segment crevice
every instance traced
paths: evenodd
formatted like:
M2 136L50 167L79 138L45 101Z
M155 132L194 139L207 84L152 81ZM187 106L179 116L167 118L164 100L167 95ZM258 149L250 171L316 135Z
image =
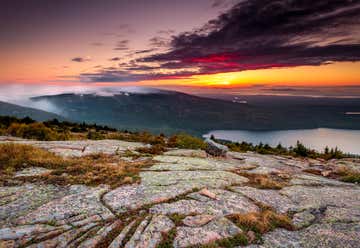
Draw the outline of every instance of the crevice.
M120 218L120 215L105 202L104 197L106 194L110 192L111 191L107 191L105 192L104 192L100 195L99 200L102 205L106 208L115 216L119 218Z

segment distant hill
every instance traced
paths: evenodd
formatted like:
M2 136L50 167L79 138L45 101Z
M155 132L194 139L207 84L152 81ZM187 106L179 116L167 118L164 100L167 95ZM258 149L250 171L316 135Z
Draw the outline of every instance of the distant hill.
M39 121L43 121L52 119L56 118L59 120L65 120L65 118L56 114L36 109L21 106L0 101L0 115L3 116L13 116L19 118L29 117L35 120Z
M33 102L45 100L57 107L62 115L71 120L106 125L122 129L137 130L146 130L157 132L171 133L181 131L200 134L210 130L219 129L273 130L284 129L295 129L325 127L334 128L360 129L360 116L353 116L345 115L345 112L350 111L349 106L342 106L317 103L290 104L289 107L285 102L279 105L262 106L201 97L170 91L161 91L144 94L140 93L118 93L112 96L104 96L92 94L66 94L47 96L43 96L32 98Z

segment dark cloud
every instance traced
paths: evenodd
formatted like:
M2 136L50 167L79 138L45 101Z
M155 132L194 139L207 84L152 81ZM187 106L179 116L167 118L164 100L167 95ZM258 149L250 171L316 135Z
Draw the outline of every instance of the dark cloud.
M242 0L213 0L212 4L210 5L214 8L227 8L232 6L237 3L241 1Z
M153 38L149 41L153 47L169 47L167 52L150 55L136 60L140 67L142 63L159 63L163 69L178 70L178 75L182 77L189 73L184 71L189 68L197 68L197 74L203 74L261 69L277 67L289 67L305 65L320 65L340 61L360 61L360 55L360 0L291 0L242 0L225 13L194 31L187 32L174 36L170 40L159 36ZM172 74L165 74L162 76L177 76ZM216 5L224 1L216 1ZM154 74L148 77L153 79Z
M187 78L193 74L191 71L184 70L180 72L163 74L161 73L156 73L152 71L160 68L158 67L143 66L129 67L124 66L121 70L113 68L106 68L98 72L94 73L84 73L80 75L80 80L83 82L133 82L145 80L149 80L172 79L176 79Z
M121 59L118 57L114 57L109 59L111 61L119 61Z
M76 62L86 62L91 60L88 58L79 57L75 57L71 59L71 61Z
M360 6L359 1L328 1L322 0L314 2L305 0L289 1L285 0L277 1L266 1L254 0L252 1L243 1L236 5L228 12L220 16L194 32L187 32L174 37L171 43L172 48L170 52L147 57L142 60L148 62L163 62L168 63L174 60L179 68L191 65L199 67L203 73L212 73L224 71L237 71L242 70L305 65L319 65L331 61L358 61L360 57L360 37L353 37L351 28L359 28L360 12ZM175 67L173 62L170 67Z
M161 36L157 36L155 37L154 37L149 40L150 44L150 46L159 48L164 47L168 47L170 44L171 40L169 38L159 37Z
M158 49L147 49L143 50L139 50L134 52L134 54L141 54L153 52L157 50Z
M117 50L122 51L129 50L128 44L129 46L129 40L120 40L122 41L118 41L115 48L112 50Z
M212 4L212 7L215 7L213 8L221 6L227 1L225 0L214 0Z
M157 33L160 35L171 35L175 33L175 30L171 29L167 29L169 30L159 30Z

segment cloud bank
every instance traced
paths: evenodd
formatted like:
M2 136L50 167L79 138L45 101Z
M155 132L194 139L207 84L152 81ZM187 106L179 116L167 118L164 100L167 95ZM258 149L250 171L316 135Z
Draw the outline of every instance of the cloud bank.
M290 67L307 65L316 66L328 63L347 61L360 61L360 2L356 0L291 0L243 0L238 3L221 15L195 30L172 36L169 45L169 49L164 52L149 55L130 61L128 65L120 65L116 69L99 71L80 75L81 80L87 82L122 82L171 78L180 78L195 75L273 68ZM151 40L152 46L165 46L165 41L155 37ZM123 41L116 45L120 49L127 49L127 42ZM217 5L223 1L215 1Z

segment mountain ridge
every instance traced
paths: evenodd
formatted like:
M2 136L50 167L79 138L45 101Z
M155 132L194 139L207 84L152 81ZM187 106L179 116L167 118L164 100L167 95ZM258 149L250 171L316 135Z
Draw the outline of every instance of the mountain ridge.
M30 117L35 120L39 121L43 121L56 118L57 119L61 120L65 120L65 118L61 116L54 113L49 112L34 108L22 106L6 102L0 101L0 115L5 116L13 116L19 118Z
M113 92L109 95L91 94L76 94L70 93L47 96L41 96L30 98L34 101L47 101L59 108L61 115L75 121L83 121L111 126L122 129L139 130L146 130L156 132L172 133L182 131L199 134L216 129L272 130L299 129L320 128L318 127L353 129L360 129L359 116L346 116L345 112L360 108L360 103L355 103L354 106L340 103L330 104L323 102L314 102L310 101L293 104L282 103L277 105L267 104L259 105L247 103L236 103L224 100L203 97L172 91L160 91L150 93L122 92Z

